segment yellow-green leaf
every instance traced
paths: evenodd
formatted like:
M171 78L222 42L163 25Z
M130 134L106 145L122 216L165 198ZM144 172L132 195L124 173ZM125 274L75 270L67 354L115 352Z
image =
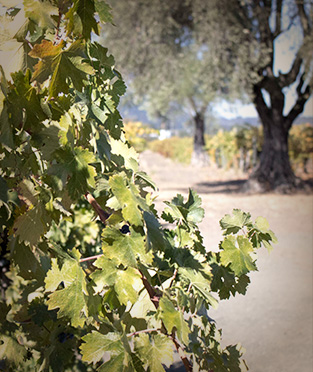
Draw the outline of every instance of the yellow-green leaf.
M177 333L177 338L185 344L189 343L188 342L189 328L187 322L184 320L183 313L175 309L174 305L168 298L163 296L160 300L159 305L158 312L158 316L163 322L168 332L171 333L175 329Z
M252 244L246 237L242 236L234 237L236 236L227 236L222 243L221 246L224 249L220 252L221 262L224 266L230 265L230 267L235 274L235 275L240 276L246 274L250 271L256 270L256 265L255 267L254 261L251 255L253 252L253 248Z

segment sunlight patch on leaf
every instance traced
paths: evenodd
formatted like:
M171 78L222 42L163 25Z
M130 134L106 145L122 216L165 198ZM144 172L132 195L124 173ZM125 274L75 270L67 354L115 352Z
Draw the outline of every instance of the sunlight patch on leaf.
M163 296L160 300L159 305L158 312L158 316L163 322L168 332L171 333L175 327L177 334L177 338L185 344L189 343L188 342L188 338L189 330L188 325L184 319L183 314L177 310L175 308L172 302L167 298Z
M220 252L221 262L224 266L230 265L230 268L234 271L235 275L240 276L249 272L257 270L253 259L251 255L253 252L253 247L250 241L246 237L242 236L234 237L236 236L227 236L224 240L220 246L224 249Z
M169 367L173 362L173 351L172 342L169 338L164 335L159 334L155 335L141 334L135 338L135 347L139 354L141 359L145 361L145 366L148 367L149 366L151 372L163 372L165 371L162 365L163 364Z

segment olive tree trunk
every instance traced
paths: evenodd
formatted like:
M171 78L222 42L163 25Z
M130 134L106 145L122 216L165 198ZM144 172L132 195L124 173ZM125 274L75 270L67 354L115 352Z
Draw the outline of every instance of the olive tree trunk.
M196 112L195 116L193 117L194 123L194 144L192 157L191 162L192 165L200 167L207 165L209 161L209 158L207 153L205 150L205 140L204 136L205 130L205 121L204 114L201 112Z
M287 193L293 191L302 184L301 180L295 176L290 163L288 148L288 142L289 132L295 119L303 110L304 105L309 95L299 96L298 100L287 116L282 115L285 102L285 98L281 88L277 85L277 80L271 83L273 84L267 86L270 95L271 103L270 107L266 104L260 87L256 86L254 88L255 97L254 102L263 126L263 146L259 163L252 172L245 187L248 191L264 192L272 190L283 193Z
M264 135L262 152L260 156L260 161L258 165L252 173L248 181L250 189L254 189L256 191L266 191L275 190L283 192L291 191L299 185L299 180L295 175L291 167L288 151L288 142L289 130L281 122L269 122L263 124Z

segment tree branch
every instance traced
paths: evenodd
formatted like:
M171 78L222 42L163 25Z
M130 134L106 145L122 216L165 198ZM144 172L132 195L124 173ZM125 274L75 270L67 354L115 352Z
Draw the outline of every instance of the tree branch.
M281 33L282 32L281 27L282 8L282 0L277 0L276 3L276 15L275 30L273 34L274 39L275 38L278 37Z
M254 97L253 101L256 109L263 124L267 123L269 121L270 117L270 111L264 100L264 98L261 89L258 85L254 85L253 89L254 91Z
M285 124L286 129L290 129L295 119L303 112L305 103L306 103L310 96L312 90L309 84L307 86L304 92L302 94L300 91L303 85L303 77L302 75L299 84L297 88L298 96L298 98L296 102L286 117Z
M312 28L310 22L309 18L304 9L304 5L303 2L297 1L297 5L300 19L304 34L306 36L309 34Z
M294 82L295 82L300 71L303 60L301 56L300 55L300 50L299 50L290 69L288 73L284 74L279 73L278 80L279 78L279 84L281 88L288 86L289 86Z
M198 111L197 106L193 97L189 97L188 99L190 103L191 107L194 111L194 115L196 115Z

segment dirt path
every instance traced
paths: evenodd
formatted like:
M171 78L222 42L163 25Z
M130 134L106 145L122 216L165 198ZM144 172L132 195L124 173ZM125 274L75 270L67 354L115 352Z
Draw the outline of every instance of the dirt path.
M229 301L221 302L219 308L210 312L210 316L216 320L218 327L223 329L223 345L241 343L246 350L245 359L251 372L313 372L313 366L312 284L313 218L313 195L245 195L238 192L239 187L243 181L243 176L230 175L222 172L215 172L210 169L198 169L177 164L159 155L148 151L141 154L141 168L149 174L159 187L157 209L163 209L163 200L169 200L178 192L186 195L189 187L195 189L201 196L205 210L205 217L200 227L207 248L216 250L221 237L218 221L225 214L231 212L234 207L251 213L254 219L260 215L267 218L279 241L272 253L268 254L266 250L260 250L258 262L259 272L250 273L251 282L246 296L237 296Z

